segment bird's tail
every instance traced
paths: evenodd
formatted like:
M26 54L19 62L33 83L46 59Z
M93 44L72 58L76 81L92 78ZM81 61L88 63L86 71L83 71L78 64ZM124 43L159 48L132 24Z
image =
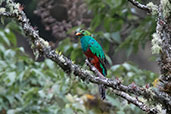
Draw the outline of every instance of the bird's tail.
M101 98L103 101L106 97L105 87L103 84L98 86L99 88L99 92L101 96Z

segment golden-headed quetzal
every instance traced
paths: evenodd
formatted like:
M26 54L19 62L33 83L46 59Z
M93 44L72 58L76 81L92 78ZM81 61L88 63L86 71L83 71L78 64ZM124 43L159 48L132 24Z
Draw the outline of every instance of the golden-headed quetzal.
M76 33L75 35L79 38L81 42L81 46L83 51L87 58L90 63L95 66L98 71L104 76L108 75L107 74L107 70L105 66L106 62L106 58L102 48L98 42L91 36L91 33L86 30L81 30L77 32ZM101 95L101 98L104 99L105 99L105 87L103 85L99 85L99 91Z

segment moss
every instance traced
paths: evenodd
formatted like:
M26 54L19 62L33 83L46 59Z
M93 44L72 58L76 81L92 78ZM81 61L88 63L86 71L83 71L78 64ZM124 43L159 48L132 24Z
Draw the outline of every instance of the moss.
M156 15L158 12L158 6L153 4L152 2L149 2L147 5L148 8L151 9L152 13L152 15Z
M3 13L7 10L5 8L0 8L0 13Z
M163 12L164 19L165 18L167 18L171 16L171 2L168 0L161 0L161 5Z
M157 33L155 33L151 36L153 36L152 43L152 54L159 54L160 50L161 52L161 47L160 46L162 42L161 38L160 37Z

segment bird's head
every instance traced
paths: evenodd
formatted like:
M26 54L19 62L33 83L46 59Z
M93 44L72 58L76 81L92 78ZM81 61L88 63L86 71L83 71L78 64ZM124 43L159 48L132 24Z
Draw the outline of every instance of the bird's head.
M75 35L79 38L83 37L84 36L91 36L91 33L89 31L85 30L80 30L76 32Z

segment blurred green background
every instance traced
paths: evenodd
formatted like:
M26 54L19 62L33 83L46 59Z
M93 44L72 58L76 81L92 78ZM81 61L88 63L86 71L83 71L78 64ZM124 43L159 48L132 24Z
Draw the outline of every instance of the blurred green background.
M108 62L108 78L114 79L117 77L122 80L125 85L131 84L133 81L138 85L143 86L148 83L151 84L158 76L159 70L156 63L157 56L151 55L151 36L154 31L156 26L155 21L155 17L148 15L147 12L140 10L133 6L126 0L22 0L16 0L14 1L19 2L24 6L24 10L34 28L38 29L40 34L45 40L49 41L51 46L61 52L66 56L74 61L85 69L89 69L85 64L85 58L83 55L79 41L74 36L75 30L82 28L87 29L92 32L94 37L102 46L106 54ZM0 114L80 114L133 114L144 114L141 110L134 105L130 104L125 100L115 95L110 88L107 92L107 99L103 102L98 97L98 88L93 84L87 82L89 81L82 81L78 78L65 73L51 60L40 57L36 61L27 39L20 27L18 23L13 20L5 18L1 18L0 33L0 110ZM150 1L144 0L140 3L146 4Z

